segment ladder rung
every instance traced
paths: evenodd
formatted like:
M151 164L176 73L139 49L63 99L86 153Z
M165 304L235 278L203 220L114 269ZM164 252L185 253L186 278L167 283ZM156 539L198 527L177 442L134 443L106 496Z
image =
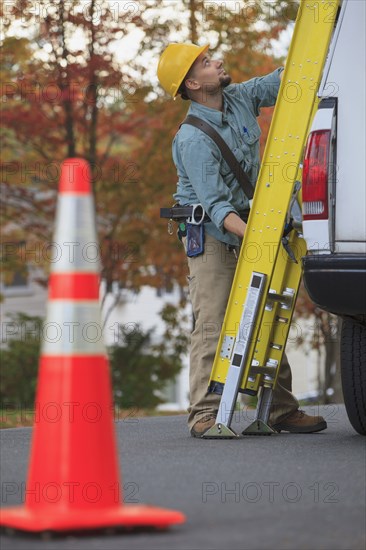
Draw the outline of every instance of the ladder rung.
M258 365L252 365L250 369L250 375L268 375L273 376L275 373L278 366L278 361L273 359L269 359L266 364L262 366Z
M279 316L276 316L276 321L280 322L281 323L287 324L288 322L288 318Z
M270 289L267 296L267 300L270 302L276 302L280 304L282 308L286 309L290 309L292 307L295 294L295 293L294 289L286 288L285 289L282 294L278 293L274 290Z
M271 342L270 344L270 348L278 350L281 350L283 346L280 344L276 344L278 343Z
M258 367L252 367L250 370L250 375L262 375L266 374L273 375L274 371L275 370L271 367L262 366Z

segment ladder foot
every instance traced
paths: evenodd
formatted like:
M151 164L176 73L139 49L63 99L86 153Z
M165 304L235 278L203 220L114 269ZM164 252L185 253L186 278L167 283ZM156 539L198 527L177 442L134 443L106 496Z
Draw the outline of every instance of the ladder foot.
M209 439L236 439L240 436L239 435L231 429L226 426L226 425L219 423L212 426L207 432L206 431L202 437L202 438Z
M242 432L242 435L272 435L273 433L277 433L276 431L263 421L261 420L256 420Z

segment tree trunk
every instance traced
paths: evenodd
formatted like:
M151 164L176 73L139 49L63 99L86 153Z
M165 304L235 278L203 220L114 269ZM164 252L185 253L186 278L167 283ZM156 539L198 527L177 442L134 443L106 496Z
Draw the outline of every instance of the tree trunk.
M196 14L197 8L196 0L189 0L190 23L190 41L196 44L198 39Z
M59 12L60 32L62 44L62 59L64 60L67 74L65 83L64 79L60 74L59 81L59 87L65 94L63 101L63 105L65 113L65 128L67 148L67 156L71 158L76 156L76 150L74 130L73 110L70 95L71 91L67 65L68 63L68 55L69 53L66 46L64 12L64 5L62 1L59 6Z
M98 118L97 96L98 92L98 79L96 74L94 46L95 40L94 16L95 4L95 0L92 0L90 4L90 15L91 35L89 48L90 78L88 89L88 100L91 107L91 116L89 134L89 144L88 159L91 166L92 174L95 175L96 165L97 126ZM95 179L93 176L92 180L94 184Z
M323 313L323 321L321 324L323 336L325 355L324 383L323 388L324 404L343 402L339 401L340 397L339 393L340 389L340 384L339 361L337 358L339 355L338 336L339 332L338 322L337 318L328 313Z
M340 343L340 339L342 324L341 318L339 316L338 321L337 339L336 346L335 369L335 373L333 383L334 394L333 395L333 402L338 404L344 402L341 378Z

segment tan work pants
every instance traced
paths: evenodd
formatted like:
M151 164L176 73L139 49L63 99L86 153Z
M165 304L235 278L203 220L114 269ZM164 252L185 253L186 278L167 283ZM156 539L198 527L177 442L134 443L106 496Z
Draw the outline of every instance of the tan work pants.
M205 239L205 251L203 255L188 259L189 275L189 289L195 322L195 326L191 336L190 367L189 383L190 387L190 400L188 425L190 429L201 418L209 413L217 413L221 396L216 394L207 392L211 371L235 271L237 261L234 252L227 249L225 244L206 234ZM269 421L273 425L281 418L298 409L298 402L291 392L292 386L292 379L291 370L285 355L281 365L276 388L273 393L273 401Z

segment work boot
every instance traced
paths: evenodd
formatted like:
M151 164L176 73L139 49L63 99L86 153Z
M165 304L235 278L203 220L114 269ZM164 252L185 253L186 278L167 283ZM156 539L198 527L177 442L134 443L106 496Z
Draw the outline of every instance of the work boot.
M282 420L278 423L272 426L275 430L279 432L284 431L292 433L312 433L321 431L327 428L327 424L322 416L312 416L308 415L302 410L296 410Z
M216 418L216 414L210 413L203 417L198 421L195 423L190 432L192 437L200 438L201 437L213 426L215 425Z

